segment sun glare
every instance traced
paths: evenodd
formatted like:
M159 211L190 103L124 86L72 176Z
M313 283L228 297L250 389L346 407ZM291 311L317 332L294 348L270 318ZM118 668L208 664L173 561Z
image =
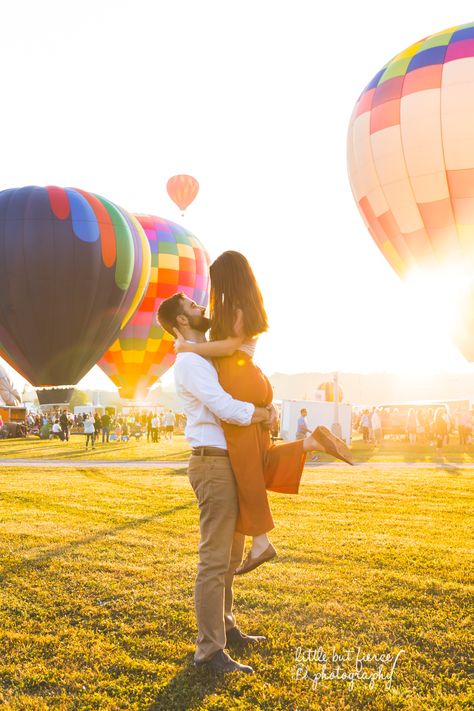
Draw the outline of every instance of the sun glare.
M456 328L465 297L472 280L464 271L464 269L452 267L436 270L418 270L410 272L406 280L406 295L410 305L415 311L422 309L424 321L429 320L434 329L452 332Z

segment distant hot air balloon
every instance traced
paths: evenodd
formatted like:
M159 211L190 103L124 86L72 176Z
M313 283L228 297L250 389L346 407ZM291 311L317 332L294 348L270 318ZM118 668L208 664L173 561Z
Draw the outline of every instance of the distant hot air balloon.
M142 303L130 321L120 333L118 338L97 363L119 389L122 398L141 399L147 396L148 390L167 369L174 363L175 357L172 338L157 324L156 315L159 306L164 299L181 291L199 304L207 305L209 286L209 258L204 247L198 239L182 226L159 217L147 215L135 215L148 237L151 250L151 271L149 285Z
M367 227L380 250L397 273L404 278L414 268L430 269L439 281L439 289L448 293L454 288L462 292L468 306L465 320L457 334L457 344L469 360L474 359L474 192L474 22L451 28L423 39L397 55L378 72L359 97L350 122L348 134L348 171L354 197Z
M75 384L87 373L111 344L138 306L148 283L150 266L150 252L147 238L138 222L125 211L104 198L77 189L53 187L26 187L0 192L0 355L34 386Z
M177 175L170 178L167 183L167 191L170 197L183 212L193 201L197 195L199 190L199 183L194 177L187 175Z
M21 402L21 397L4 367L0 364L0 405L18 406Z
M320 384L317 390L322 390L324 393L326 402L335 402L334 385L334 381L329 381ZM340 385L338 385L338 401L342 403L343 397L343 393L342 389Z

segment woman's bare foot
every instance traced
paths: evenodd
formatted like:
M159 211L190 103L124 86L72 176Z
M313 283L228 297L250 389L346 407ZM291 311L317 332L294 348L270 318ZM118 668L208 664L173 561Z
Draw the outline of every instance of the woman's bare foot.
M256 558L266 551L266 550L270 544L270 542L266 533L253 537L252 541L252 545L250 550L250 554L252 558Z

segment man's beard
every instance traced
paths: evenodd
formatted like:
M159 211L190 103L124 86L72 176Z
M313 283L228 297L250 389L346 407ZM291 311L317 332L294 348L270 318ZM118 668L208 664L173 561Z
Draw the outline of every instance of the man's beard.
M205 316L199 315L201 316L188 316L188 319L190 327L195 330L204 333L210 328L211 324L211 320Z

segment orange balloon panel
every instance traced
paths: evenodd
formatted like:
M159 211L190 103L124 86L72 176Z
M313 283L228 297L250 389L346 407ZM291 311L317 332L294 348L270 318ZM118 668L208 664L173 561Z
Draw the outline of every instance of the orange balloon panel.
M197 180L191 176L187 175L177 175L170 178L167 183L167 191L170 197L181 210L185 210L194 200L199 190L199 184Z

